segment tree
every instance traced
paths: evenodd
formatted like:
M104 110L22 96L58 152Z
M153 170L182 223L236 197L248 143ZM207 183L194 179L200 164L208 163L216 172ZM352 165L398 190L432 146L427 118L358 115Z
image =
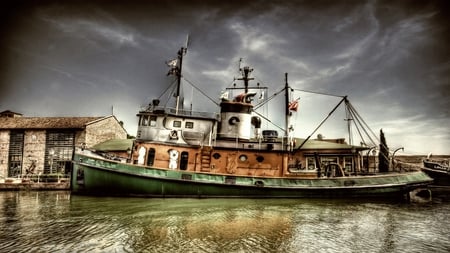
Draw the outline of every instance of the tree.
M389 170L389 151L384 134L381 128L380 130L380 141L379 154L378 156L379 160L379 164L378 166L379 172L388 172Z

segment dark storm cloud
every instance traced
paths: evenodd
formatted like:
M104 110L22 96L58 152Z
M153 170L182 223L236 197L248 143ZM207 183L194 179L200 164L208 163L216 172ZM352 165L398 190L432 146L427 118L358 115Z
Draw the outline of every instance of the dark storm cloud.
M268 86L273 93L283 85L285 72L289 72L289 83L297 88L349 96L376 130L383 128L393 146L409 145L413 151L424 153L428 151L449 153L449 84L450 66L448 9L446 1L430 1L126 1L53 1L18 1L3 8L0 48L2 55L0 71L0 110L10 109L31 116L78 115L105 115L111 113L111 107L133 135L135 130L135 111L163 92L174 80L165 75L168 69L164 62L176 57L176 53L190 34L190 43L183 68L185 79L201 89L210 97L217 100L221 90L233 83L233 78L238 76L239 59L254 68L255 81ZM314 100L321 103L313 108L301 103L301 111L297 115L299 135L307 136L321 119L318 112L328 113L333 106L308 94L300 94L302 101ZM187 106L194 100L193 108L216 110L214 103L195 95L192 99L189 83L185 89ZM334 137L335 126L322 130L330 137ZM432 143L425 148L421 143Z

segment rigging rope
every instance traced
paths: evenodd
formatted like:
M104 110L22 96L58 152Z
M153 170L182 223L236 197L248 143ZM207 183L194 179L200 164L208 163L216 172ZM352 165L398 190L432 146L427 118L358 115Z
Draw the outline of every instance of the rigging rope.
M182 77L182 78L198 91L203 95L209 99L211 101L218 106L219 106L219 103L218 103L213 99L210 97L200 89L196 86L190 81L184 77Z
M254 110L258 109L259 108L270 101L271 100L278 95L279 95L279 93L284 91L285 89L285 87L282 88L282 89L277 92L276 92L268 98L265 100L259 103L254 106Z
M300 91L308 93L323 95L336 97L340 97L343 98L347 96L345 96L332 94L319 92L305 90L299 89L294 89L292 90Z
M333 109L321 123L314 130L300 145L297 149L300 149L310 138L325 122L344 101L347 97L345 95L344 97Z
M264 119L268 122L272 124L278 128L283 131L285 131L285 129L272 122L272 121L261 114L255 111L253 111L254 113L258 115Z
M362 140L364 141L364 139L359 129L358 125L361 126L366 135L369 139L370 140L372 145L376 147L378 142L380 147L385 149L388 150L388 148L385 144L380 141L378 137L372 130L359 114L353 106L347 99L346 101L346 105L349 110L349 114L353 115L353 118L356 122L355 122L355 126L356 126ZM379 156L380 155L385 158L385 159L390 160L390 159L386 154L379 152ZM368 129L370 133L366 132L366 128ZM389 151L389 153L394 153L391 151ZM374 139L370 136L373 135ZM375 138L377 142L374 141Z

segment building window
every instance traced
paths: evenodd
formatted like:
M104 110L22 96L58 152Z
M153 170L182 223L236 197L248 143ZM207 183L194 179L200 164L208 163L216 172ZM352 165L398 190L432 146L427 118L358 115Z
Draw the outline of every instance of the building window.
M24 143L24 133L21 131L12 131L10 134L9 156L8 172L8 176L10 177L14 177L20 175L22 172L23 149Z
M181 121L174 121L173 123L173 127L181 127Z
M193 129L192 128L194 127L194 123L192 122L186 122L185 124L185 128Z
M69 131L47 131L46 136L45 164L44 165L44 173L57 173L68 174L71 169L71 162L74 149L74 133Z

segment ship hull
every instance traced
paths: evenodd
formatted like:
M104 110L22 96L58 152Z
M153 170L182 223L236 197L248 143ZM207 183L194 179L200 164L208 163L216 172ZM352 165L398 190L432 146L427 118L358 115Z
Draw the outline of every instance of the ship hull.
M74 162L71 187L73 193L87 195L130 196L153 197L181 197L204 198L212 197L217 198L234 198L238 197L249 198L365 198L372 197L395 198L404 198L409 192L428 185L432 180L423 172L414 172L390 174L375 176L358 176L334 178L303 179L291 178L275 178L222 175L174 170L159 169L128 164L100 159L77 156Z
M434 179L433 185L442 186L450 186L450 170L447 166L449 165L445 166L444 165L439 163L428 161L423 161L424 165L425 166L421 169L432 178Z

